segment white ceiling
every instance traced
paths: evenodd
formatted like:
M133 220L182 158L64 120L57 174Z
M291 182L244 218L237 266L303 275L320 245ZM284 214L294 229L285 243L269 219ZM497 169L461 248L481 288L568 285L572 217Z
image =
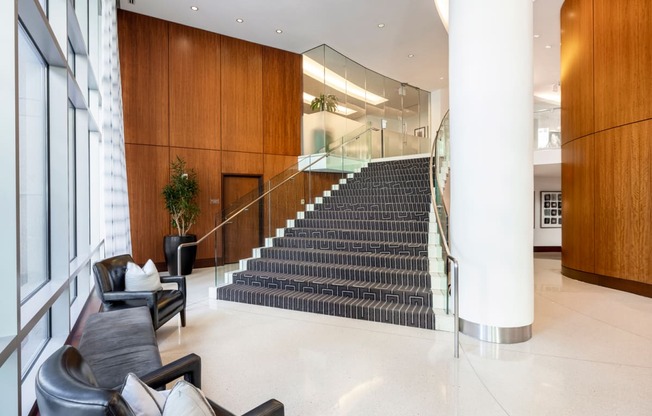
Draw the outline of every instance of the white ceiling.
M134 0L135 4L130 4L128 0L121 0L121 8L127 10L298 53L302 53L322 44L326 44L366 67L398 81L431 91L448 87L448 35L440 20L433 0L198 0ZM559 12L563 0L534 0L534 33L541 35L534 40L534 92L551 92L559 79ZM197 6L199 11L191 11L191 6ZM379 23L385 23L385 28L378 28ZM244 23L236 23L237 18L243 19ZM283 30L283 34L276 34L277 29Z

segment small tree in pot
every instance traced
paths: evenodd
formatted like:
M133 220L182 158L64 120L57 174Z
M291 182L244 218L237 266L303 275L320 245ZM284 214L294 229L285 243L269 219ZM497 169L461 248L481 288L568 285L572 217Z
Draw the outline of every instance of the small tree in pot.
M166 207L171 216L171 226L177 230L178 235L169 235L164 237L164 251L169 274L177 275L177 249L180 244L197 241L196 235L188 233L200 213L200 209L196 201L199 191L199 186L196 173L193 169L186 170L186 162L178 156L171 164L170 182L163 188L162 194L164 198ZM196 246L182 248L181 275L191 274L196 255Z
M335 95L331 94L320 94L320 96L313 99L311 102L310 106L312 110L315 110L331 112L336 112L338 107L338 99Z

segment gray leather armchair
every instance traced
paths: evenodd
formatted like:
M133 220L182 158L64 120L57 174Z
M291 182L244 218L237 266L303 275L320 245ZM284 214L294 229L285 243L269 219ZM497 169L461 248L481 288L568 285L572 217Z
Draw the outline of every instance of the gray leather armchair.
M104 416L108 415L119 416L133 416L134 414L119 392L120 386L110 389L98 387L94 374L90 366L76 348L66 345L55 352L43 363L36 376L36 388L37 402L40 414L44 416ZM160 388L180 377L200 388L201 384L201 358L193 353L139 378L154 389ZM273 399L244 414L248 416L284 416L284 405ZM218 416L234 416L233 414L210 400L207 400Z
M129 255L120 255L100 261L94 264L93 268L96 284L96 290L105 311L143 306L147 306L150 311L154 328L157 329L180 312L181 324L184 328L186 324L185 308L186 304L186 283L185 276L162 276L160 280L164 283L176 283L178 289L174 290L145 291L125 292L125 278L127 263L135 260Z

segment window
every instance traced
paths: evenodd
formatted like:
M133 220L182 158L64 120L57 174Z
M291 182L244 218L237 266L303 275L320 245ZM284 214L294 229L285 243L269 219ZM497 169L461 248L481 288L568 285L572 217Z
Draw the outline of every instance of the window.
M38 322L21 342L21 378L24 378L29 372L35 361L38 359L39 355L51 337L50 312L49 310Z
M74 49L70 40L68 40L67 47L67 59L68 65L70 69L74 76L76 73L76 58Z
M78 276L75 276L70 282L69 287L70 301L71 306L77 298L78 294Z
M69 199L68 201L69 207L68 211L69 217L69 259L72 260L76 258L77 254L77 205L76 201L77 187L76 156L77 152L76 147L76 115L75 108L70 100L68 102L68 195Z
M47 66L24 29L20 25L18 47L19 69L19 194L20 261L19 265L21 302L47 281L49 277L48 228L48 144L47 113L48 109L47 90Z

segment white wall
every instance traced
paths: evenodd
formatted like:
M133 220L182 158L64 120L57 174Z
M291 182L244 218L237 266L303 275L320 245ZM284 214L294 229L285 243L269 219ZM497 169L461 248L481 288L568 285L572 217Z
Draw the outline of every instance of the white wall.
M449 91L447 88L434 91L430 92L431 103L430 107L431 115L431 127L432 131L431 138L434 139L435 134L440 125L441 121L449 108Z
M540 228L541 222L540 203L541 191L561 191L561 177L546 177L534 176L534 189L535 193L534 198L534 231L533 246L537 247L546 246L550 246L561 247L561 228Z

